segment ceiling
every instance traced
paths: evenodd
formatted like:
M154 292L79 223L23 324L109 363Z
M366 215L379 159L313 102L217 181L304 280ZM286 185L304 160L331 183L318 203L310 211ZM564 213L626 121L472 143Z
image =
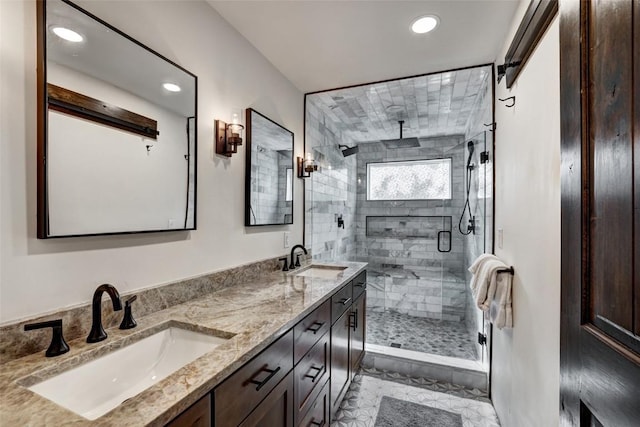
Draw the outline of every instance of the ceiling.
M481 110L480 102L491 102L491 98L482 96L490 80L491 66L475 68L422 76L312 94L307 96L307 102L322 112L342 133L342 137L357 143L399 138L399 120L404 120L403 129L403 137L429 137L447 135L465 134L472 111Z
M233 1L207 0L222 16L246 38L302 92L309 92L495 62L520 0L448 0L444 1L362 0L281 0ZM414 19L427 13L439 16L440 24L433 32L421 35L413 34L409 28Z

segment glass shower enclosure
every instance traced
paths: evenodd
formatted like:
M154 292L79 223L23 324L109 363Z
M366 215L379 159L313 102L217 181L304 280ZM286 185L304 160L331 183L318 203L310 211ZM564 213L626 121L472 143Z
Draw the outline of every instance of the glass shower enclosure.
M450 189L441 199L427 198L420 194L413 200L386 200L375 203L368 189L367 207L356 212L364 226L363 232L357 235L357 259L368 262L368 343L439 355L477 361L483 359L477 341L478 332L484 333L481 317L472 300L468 285L470 277L467 269L475 257L486 251L487 208L487 174L489 162L481 159L486 151L486 132L468 138L443 138L415 151L415 155L429 162L449 163ZM381 150L375 150L375 155L367 156L366 152L357 160L367 166L368 171L360 170L364 178L372 179L370 157L380 157ZM400 180L387 186L400 185L399 193L414 186L409 171ZM439 188L438 178L448 174L438 171L419 185ZM401 157L406 158L412 154L405 150ZM395 166L393 161L382 164Z

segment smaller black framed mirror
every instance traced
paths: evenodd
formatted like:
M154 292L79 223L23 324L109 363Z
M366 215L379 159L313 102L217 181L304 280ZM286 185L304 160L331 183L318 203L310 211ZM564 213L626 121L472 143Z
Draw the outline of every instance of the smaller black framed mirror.
M257 111L250 108L246 110L246 149L245 226L285 225L293 223L293 160L294 134L290 131Z

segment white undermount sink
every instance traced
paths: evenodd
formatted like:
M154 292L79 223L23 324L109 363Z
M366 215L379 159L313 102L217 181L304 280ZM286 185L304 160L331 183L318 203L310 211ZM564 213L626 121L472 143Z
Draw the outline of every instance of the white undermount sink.
M307 277L329 279L334 279L348 267L341 266L318 265L312 265L301 271L293 275Z
M174 372L215 348L229 339L170 326L154 334L99 358L62 373L28 388L32 391L90 420L94 420L118 406L123 402L165 378Z

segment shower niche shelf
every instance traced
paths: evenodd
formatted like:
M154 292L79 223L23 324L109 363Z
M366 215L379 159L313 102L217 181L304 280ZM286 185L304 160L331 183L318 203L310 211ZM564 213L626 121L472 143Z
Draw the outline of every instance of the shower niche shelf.
M421 239L438 240L440 245L440 239L448 240L448 247L450 251L450 245L452 226L452 216L408 216L366 216L366 237L402 239ZM443 242L443 251L448 251L446 247L446 242Z

